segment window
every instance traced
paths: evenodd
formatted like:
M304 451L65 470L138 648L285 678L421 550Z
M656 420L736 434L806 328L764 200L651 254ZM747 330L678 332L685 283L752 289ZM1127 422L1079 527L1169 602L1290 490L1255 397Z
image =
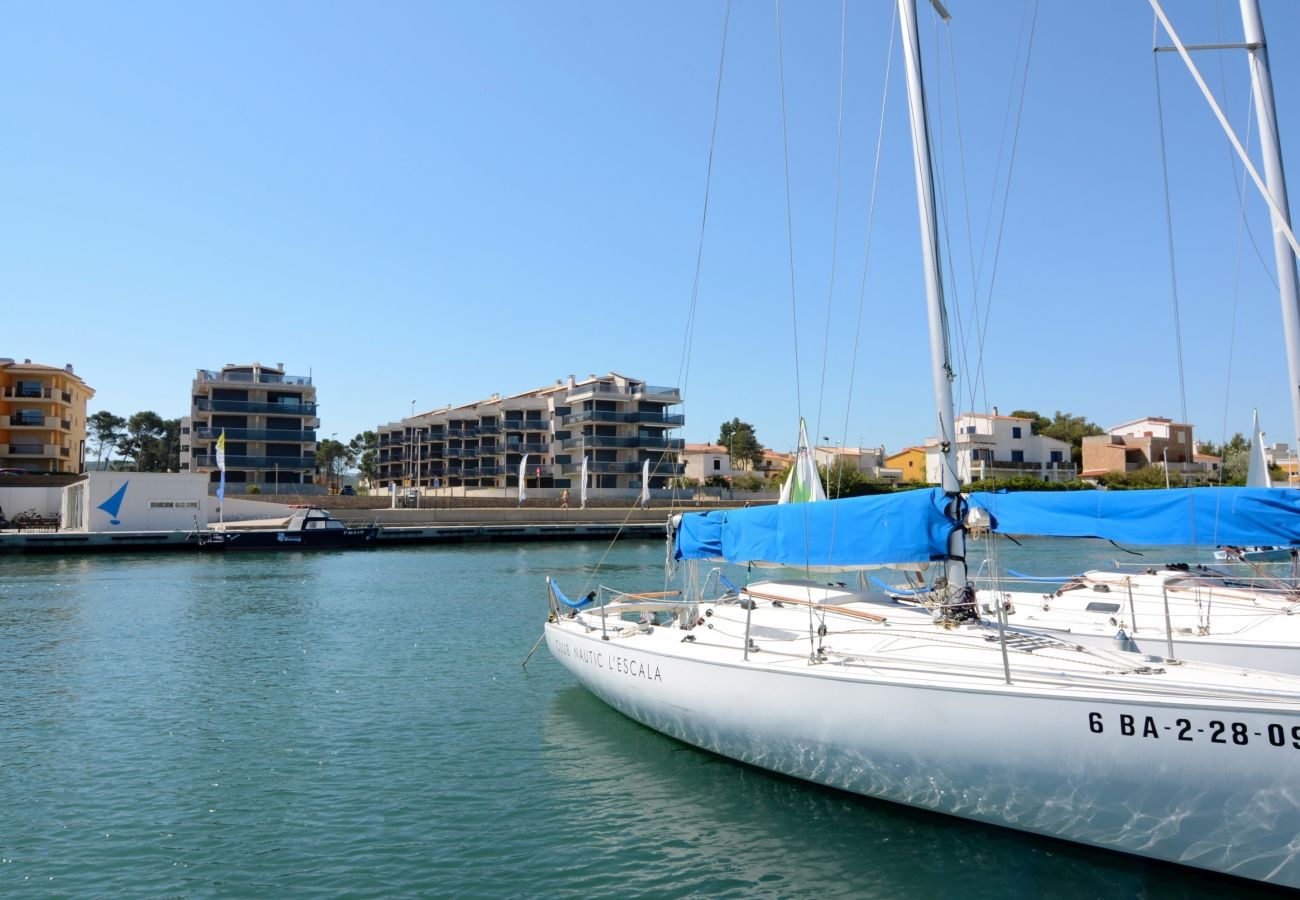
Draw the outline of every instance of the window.
M713 468L715 471L719 471L721 467L721 461L717 458L713 458Z
M1020 463L1024 462L1024 450L1010 450L1011 461L1014 462Z
M1058 450L1052 450L1050 453L1050 462L1055 463L1059 463L1063 462L1062 451Z
M1022 430L1021 426L1012 426L1012 439L1022 439Z

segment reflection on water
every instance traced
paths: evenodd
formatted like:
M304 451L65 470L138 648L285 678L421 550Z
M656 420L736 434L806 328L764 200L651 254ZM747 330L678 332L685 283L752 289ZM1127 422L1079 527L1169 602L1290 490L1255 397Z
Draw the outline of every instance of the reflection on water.
M600 543L404 548L362 553L12 557L0 564L0 894L252 896L288 892L357 896L657 896L1050 897L1248 895L1251 887L823 790L736 764L669 740L618 715L579 687L541 648L525 670L519 665L539 635L546 610L544 575L638 589L663 583L663 543L632 540L610 548ZM1070 561L1041 551L1029 564L1049 574Z

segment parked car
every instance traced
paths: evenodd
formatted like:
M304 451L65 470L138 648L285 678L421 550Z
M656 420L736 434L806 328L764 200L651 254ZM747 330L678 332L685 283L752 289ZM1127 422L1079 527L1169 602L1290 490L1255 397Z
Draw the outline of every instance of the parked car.
M29 474L27 470L20 468L0 468L0 475L25 475Z
M343 496L355 496L356 493L352 485L344 485L339 493Z

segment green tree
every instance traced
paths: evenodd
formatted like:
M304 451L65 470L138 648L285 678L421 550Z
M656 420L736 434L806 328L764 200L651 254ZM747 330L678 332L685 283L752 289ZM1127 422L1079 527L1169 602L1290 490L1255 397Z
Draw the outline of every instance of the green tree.
M137 471L155 471L158 469L147 469L143 467L154 462L156 454L155 445L165 434L165 421L156 413L149 410L132 414L126 421L126 433L119 445L122 455L131 461L132 467Z
M758 467L762 462L763 449L757 438L753 426L734 417L730 422L725 422L721 425L718 443L727 448L731 458L733 468L750 469Z
M316 463L324 472L328 483L332 489L337 489L345 472L356 463L356 455L350 450L350 446L333 439L327 439L319 442L316 454Z
M1248 474L1251 448L1251 443L1242 433L1238 432L1228 441L1224 445L1222 449L1222 463L1221 467L1224 484L1244 485Z
M1104 434L1105 430L1084 417L1071 414L1057 410L1051 419L1031 410L1017 410L1012 413L1013 416L1032 419L1031 433L1057 439L1070 444L1072 459L1076 465L1082 462L1082 441L1084 437Z
M375 431L366 431L356 435L348 444L348 451L356 461L356 466L359 475L370 484L378 477L377 460L378 437Z
M1147 466L1135 471L1129 472L1109 472L1099 476L1098 480L1108 488L1120 490L1129 489L1154 489L1166 487L1166 472L1161 466ZM1171 476L1169 480L1169 487L1184 487L1181 478Z
M99 469L106 450L111 464L113 449L124 436L127 423L125 419L106 410L102 410L89 416L87 420L91 441L95 448L96 469Z

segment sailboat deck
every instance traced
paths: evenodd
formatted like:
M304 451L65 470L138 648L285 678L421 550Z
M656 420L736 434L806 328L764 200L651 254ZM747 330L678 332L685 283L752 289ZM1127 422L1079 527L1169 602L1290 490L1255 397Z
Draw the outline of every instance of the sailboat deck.
M804 673L816 677L929 683L955 690L987 689L1036 692L1049 689L1057 695L1075 690L1154 699L1163 695L1250 704L1296 704L1300 699L1300 678L1263 673L1244 673L1219 667L1181 664L1131 653L1082 647L1067 640L1009 628L1003 641L996 628L983 623L937 624L928 609L867 593L797 582L764 582L741 595L699 605L700 623L687 630L679 625L681 609L662 602L625 602L604 609L590 609L566 620L588 632L603 633L630 652L636 650L721 664ZM1009 689L1003 662L1003 643L1011 678Z

